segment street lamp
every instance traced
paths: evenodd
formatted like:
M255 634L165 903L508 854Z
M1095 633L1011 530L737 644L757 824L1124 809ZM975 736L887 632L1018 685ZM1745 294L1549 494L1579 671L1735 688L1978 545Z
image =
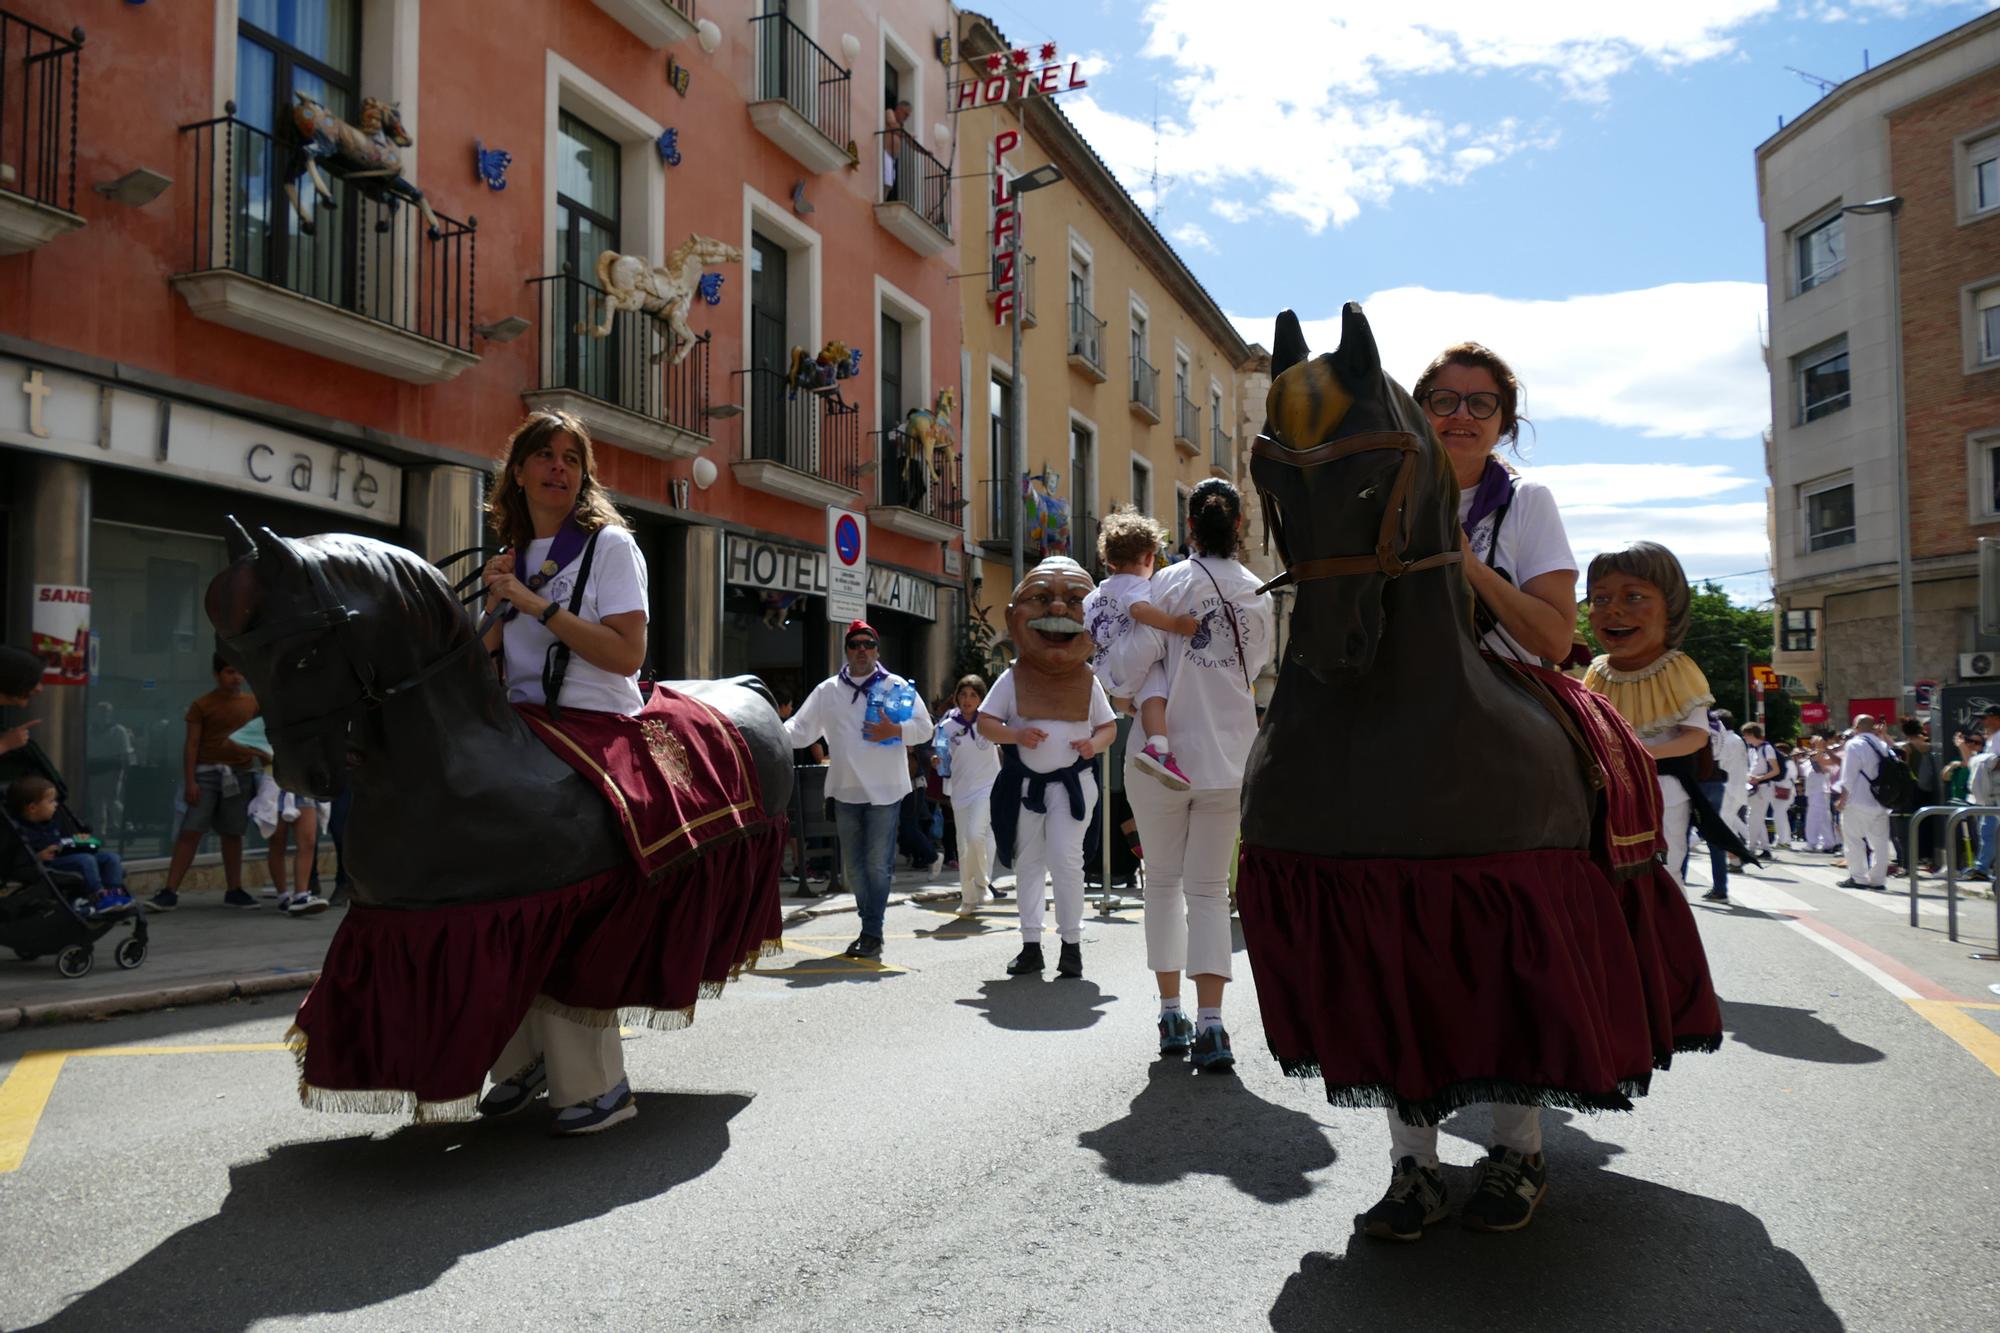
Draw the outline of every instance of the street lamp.
M1738 727L1752 718L1752 678L1750 672L1750 659L1753 649L1749 643L1740 641L1736 646L1741 650L1742 662L1742 670L1739 678L1743 684L1745 691L1743 714L1738 720Z
M1905 422L1899 283L1898 216L1905 200L1893 195L1842 207L1841 213L1864 216L1885 215L1889 218L1889 288L1891 323L1891 374L1893 393L1898 570L1900 672L1898 702L1900 715L1914 715L1915 676L1914 653L1914 603L1912 583L1907 440Z
M1011 320L1011 352L1010 375L1011 409L1008 433L1008 472L1003 482L1010 532L1013 581L1010 587L1018 586L1024 576L1024 529L1020 478L1025 471L1023 414L1024 404L1020 375L1022 340L1022 282L1021 250L1025 221L1020 196L1058 183L1065 178L1054 164L1042 164L1011 180L1010 191L1015 209L1015 223L1011 246L1015 289Z

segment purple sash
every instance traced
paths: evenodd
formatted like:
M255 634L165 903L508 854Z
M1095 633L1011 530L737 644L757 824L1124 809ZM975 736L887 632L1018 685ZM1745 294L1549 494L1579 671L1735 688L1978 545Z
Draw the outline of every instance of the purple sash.
M589 534L581 527L573 510L564 520L553 538L545 560L535 572L523 575L527 554L525 547L514 554L514 573L529 589L539 592L553 577L577 558L586 544ZM510 620L518 614L519 608L509 605L503 613L503 619Z
M844 664L837 673L841 683L853 692L850 703L859 702L866 694L869 688L876 680L886 677L888 673L878 662L870 676L857 684L850 675Z
M1515 478L1498 459L1489 456L1462 526L1469 537L1482 521L1509 503L1513 497Z

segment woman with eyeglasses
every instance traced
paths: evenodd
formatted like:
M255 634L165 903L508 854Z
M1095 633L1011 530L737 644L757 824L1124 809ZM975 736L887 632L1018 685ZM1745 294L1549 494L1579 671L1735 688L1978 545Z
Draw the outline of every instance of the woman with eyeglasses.
M1521 661L1561 664L1570 654L1575 632L1577 566L1552 493L1538 482L1521 477L1495 454L1500 442L1518 447L1521 386L1508 364L1483 344L1465 341L1440 352L1417 380L1413 396L1425 409L1451 463L1459 488L1466 575L1477 598L1475 615L1484 648Z

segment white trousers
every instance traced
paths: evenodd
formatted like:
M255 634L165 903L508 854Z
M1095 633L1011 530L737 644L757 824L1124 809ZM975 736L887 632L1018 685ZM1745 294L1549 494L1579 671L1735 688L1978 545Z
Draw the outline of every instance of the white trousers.
M963 800L954 797L952 806L957 847L962 904L976 907L990 890L995 852L991 823L990 789Z
M1771 850L1772 842L1766 822L1774 813L1775 794L1771 784L1767 783L1754 788L1749 794L1747 803L1748 837L1747 844L1751 850L1762 853Z
M1686 789L1674 778L1658 777L1663 800L1663 834L1666 844L1666 867L1677 883L1685 887L1682 877L1684 863L1687 857L1692 808Z
M1889 813L1878 806L1860 804L1851 799L1840 814L1842 842L1848 863L1849 877L1862 884L1880 886L1885 884L1892 851L1889 833Z
M1809 794L1807 800L1806 839L1809 849L1816 852L1832 851L1840 847L1840 838L1836 825L1830 797L1823 791L1817 794Z
M1542 1141L1539 1107L1495 1103L1489 1105L1493 1124L1492 1142L1525 1155L1541 1153ZM1419 1127L1406 1124L1391 1108L1388 1115L1392 1138L1391 1155L1392 1164L1405 1156L1412 1156L1422 1166L1436 1166L1437 1160L1438 1126Z
M497 1059L490 1073L496 1083L520 1074L538 1056L545 1058L550 1102L558 1108L573 1106L596 1099L625 1078L619 1029L616 1023L601 1028L585 1025L532 1007Z
M1232 942L1228 894L1229 873L1240 825L1240 787L1175 791L1142 774L1128 777L1126 791L1137 825L1145 863L1144 918L1149 970L1232 979Z
M1747 785L1744 780L1731 775L1724 778L1723 808L1719 811L1727 827L1741 840L1748 842L1746 807L1748 803Z
M1061 783L1051 782L1045 790L1045 815L1021 809L1018 820L1014 863L1020 928L1025 943L1040 942L1043 932L1045 878L1053 893L1059 938L1066 943L1080 943L1084 898L1083 838L1098 790L1094 774L1080 774L1084 815L1080 820L1072 815L1067 791Z

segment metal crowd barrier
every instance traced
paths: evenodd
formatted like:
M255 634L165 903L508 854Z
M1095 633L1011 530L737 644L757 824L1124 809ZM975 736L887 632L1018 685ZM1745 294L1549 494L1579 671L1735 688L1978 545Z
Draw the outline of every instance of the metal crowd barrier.
M1956 834L1961 824L1969 818L2000 817L2000 806L1947 804L1922 807L1909 817L1906 847L1916 848L1920 826L1925 819L1942 815L1945 821L1942 843L1944 874L1947 901L1948 937L1952 942L1958 942L1957 879L1958 875ZM1919 876L1912 864L1909 869L1910 924L1915 927L1919 922ZM2000 892L1995 893L1996 937L2000 939Z

